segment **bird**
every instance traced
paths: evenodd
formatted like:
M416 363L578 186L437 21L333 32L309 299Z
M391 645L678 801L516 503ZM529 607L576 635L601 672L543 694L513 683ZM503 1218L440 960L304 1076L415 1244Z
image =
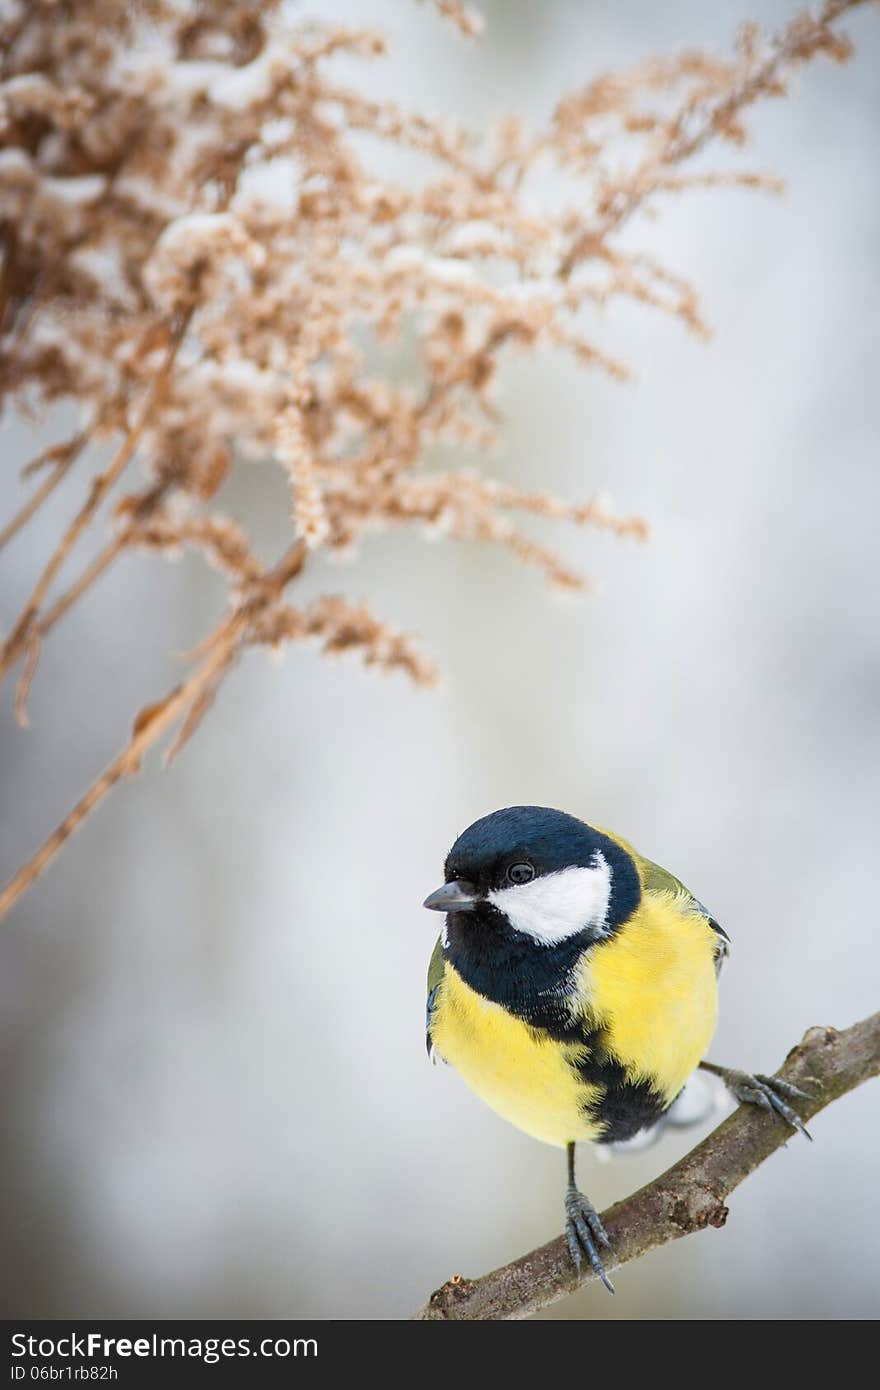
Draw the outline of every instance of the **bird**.
M444 884L425 899L424 908L447 914L428 969L426 1035L429 1057L446 1061L495 1112L529 1135L566 1150L565 1239L578 1278L585 1257L594 1275L613 1293L605 1264L611 1244L597 1210L575 1182L575 1145L581 1141L618 1148L663 1125L698 1067L719 1077L737 1100L756 1105L811 1138L791 1103L807 1094L782 1079L717 1065L704 1057L717 1023L717 979L730 950L730 937L680 879L639 853L622 837L560 810L538 806L512 806L481 817L459 835L445 860Z

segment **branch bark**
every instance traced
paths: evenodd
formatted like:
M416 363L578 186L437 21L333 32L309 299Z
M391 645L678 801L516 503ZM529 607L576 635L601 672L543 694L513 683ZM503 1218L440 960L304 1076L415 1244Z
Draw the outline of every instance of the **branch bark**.
M710 1226L724 1226L728 1213L724 1199L793 1134L780 1120L752 1106L743 1105L693 1150L654 1181L601 1215L612 1246L603 1256L608 1272L670 1241ZM594 1275L576 1277L563 1236L474 1281L456 1275L433 1294L414 1320L499 1320L524 1318L567 1295ZM778 1075L810 1092L811 1099L797 1102L795 1108L805 1121L863 1082L880 1074L880 1012L841 1032L829 1027L812 1027L788 1055Z

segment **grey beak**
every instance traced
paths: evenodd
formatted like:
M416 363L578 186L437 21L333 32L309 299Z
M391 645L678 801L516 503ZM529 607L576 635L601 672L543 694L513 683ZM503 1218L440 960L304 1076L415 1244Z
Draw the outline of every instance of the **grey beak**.
M477 903L477 895L475 887L471 884L462 880L455 880L445 884L426 898L423 905L426 909L448 912L473 910Z

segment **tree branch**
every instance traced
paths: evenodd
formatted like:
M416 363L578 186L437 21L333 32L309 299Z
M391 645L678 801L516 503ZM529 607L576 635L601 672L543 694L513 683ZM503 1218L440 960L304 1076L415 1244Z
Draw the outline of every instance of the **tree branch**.
M725 1198L792 1135L786 1124L751 1105L743 1105L695 1148L660 1177L601 1215L612 1245L603 1258L609 1271L666 1243L710 1226L723 1227L728 1214ZM589 1273L577 1280L563 1236L477 1280L456 1276L437 1290L415 1316L416 1320L496 1320L524 1318L575 1290L583 1282L596 1277ZM788 1055L778 1075L810 1092L811 1099L798 1102L795 1108L805 1121L880 1071L880 1012L841 1032L829 1027L812 1027Z

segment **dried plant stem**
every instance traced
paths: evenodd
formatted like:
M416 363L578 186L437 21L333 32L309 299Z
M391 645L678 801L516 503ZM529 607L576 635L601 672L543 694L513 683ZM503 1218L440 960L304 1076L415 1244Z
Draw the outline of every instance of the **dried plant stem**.
M23 526L27 523L66 475L81 452L88 435L82 434L68 444L49 451L56 456L54 467L42 484L38 487L17 513L0 531L0 550L4 547Z
M37 630L41 639L45 636L107 569L119 553L130 544L132 532L128 528L115 536L86 567L80 575L59 597L39 622Z
M87 499L67 529L43 570L12 632L0 651L0 680L26 648L38 615L53 582L80 537L92 520L103 500L130 462L166 386L178 352L191 322L194 310L192 305L180 317L171 331L169 343L163 363L150 383L135 421L123 440L108 468L94 479Z
M20 509L0 531L0 548L4 547L31 518L56 487L68 470L69 464L58 464L53 471L26 501Z
M18 721L22 727L28 727L27 700L35 673L43 639L105 572L121 552L136 542L139 535L139 523L143 523L161 503L170 485L163 483L149 489L136 500L131 512L138 522L124 528L98 553L77 578L33 627L26 641L25 665L16 690L15 710Z
M106 570L130 540L130 530L119 534L93 559L78 578L60 597L44 617L32 627L24 642L25 654L23 669L16 688L15 711L18 724L24 728L29 727L27 701L36 671L43 640L51 629Z
M23 893L27 891L52 861L65 842L119 781L137 772L147 751L182 718L195 710L197 717L202 712L200 705L205 698L212 699L218 679L234 663L251 622L283 593L288 583L299 574L305 561L306 549L302 542L295 542L279 562L200 647L201 662L193 673L158 702L143 709L136 719L130 740L126 746L99 776L37 852L19 869L0 894L0 920Z
M232 0L199 8L199 23L184 22L176 6L117 6L81 0L74 20L59 27L53 5L24 6L17 20L0 21L0 324L0 401L25 408L71 401L90 425L67 458L57 445L25 471L51 470L0 533L0 545L30 523L81 451L113 437L116 453L94 476L0 646L0 678L21 662L15 709L21 723L44 638L124 552L138 546L158 556L191 546L225 576L233 619L195 652L189 681L171 693L74 811L1 899L4 909L156 737L177 720L176 751L196 728L244 645L316 640L327 655L357 650L365 664L430 684L434 673L408 637L337 595L285 606L236 516L225 516L215 502L237 458L283 466L292 492L292 527L314 550L351 556L366 536L403 525L440 538L498 544L563 590L584 588L582 578L519 523L544 518L643 538L646 523L487 476L465 460L495 448L504 419L493 389L505 353L557 350L623 380L628 371L595 340L591 313L618 296L677 317L690 331L706 332L689 280L617 235L623 224L657 197L698 185L765 185L751 172L691 172L686 163L714 139L743 143L742 114L759 99L783 93L788 75L815 56L847 57L852 45L831 26L868 0L819 0L820 12L796 15L774 41L747 25L729 59L689 51L595 79L561 99L549 122L533 131L513 112L483 133L373 99L326 67L337 56L369 61L387 51L383 35L345 25L302 22L277 0ZM65 565L123 474L140 465L147 490L124 499L111 518L113 534L68 578ZM394 179L361 141L361 134L424 162L424 180ZM435 0L435 7L471 37L480 21L461 0ZM404 346L413 370L386 370L372 345ZM436 445L462 460L441 473L424 466ZM549 165L569 192L547 202L541 189ZM297 169L292 181L239 178L282 166Z
M120 780L138 770L143 755L184 713L190 704L212 680L217 669L227 660L230 642L234 641L234 627L229 623L215 635L215 645L194 673L160 702L150 717L138 721L129 743L90 787L36 854L23 865L0 893L0 918L4 915L49 865L63 844Z
M611 1241L610 1256L603 1257L611 1270L673 1240L710 1226L723 1227L728 1215L725 1198L792 1135L777 1118L744 1104L692 1151L653 1182L601 1215ZM488 1320L524 1318L574 1291L579 1286L564 1238L560 1238L477 1280L455 1276L433 1295L415 1316L417 1320ZM809 1092L811 1098L797 1103L798 1113L806 1120L864 1082L880 1074L880 1012L841 1032L829 1027L812 1027L789 1054L778 1075ZM580 1283L595 1277L587 1273Z
M0 332L3 328L13 279L16 242L14 227L6 227L4 231L2 264L0 264Z
M796 64L809 58L815 50L815 38L845 15L873 0L826 0L810 29L793 24L788 27L775 42L765 62L749 73L742 82L708 107L702 117L688 134L683 121L658 159L650 156L634 172L627 184L618 189L607 210L595 224L580 231L559 266L559 276L566 281L580 261L591 255L643 205L647 194L657 187L658 163L664 167L674 167L691 159L760 97L773 92L783 73Z

